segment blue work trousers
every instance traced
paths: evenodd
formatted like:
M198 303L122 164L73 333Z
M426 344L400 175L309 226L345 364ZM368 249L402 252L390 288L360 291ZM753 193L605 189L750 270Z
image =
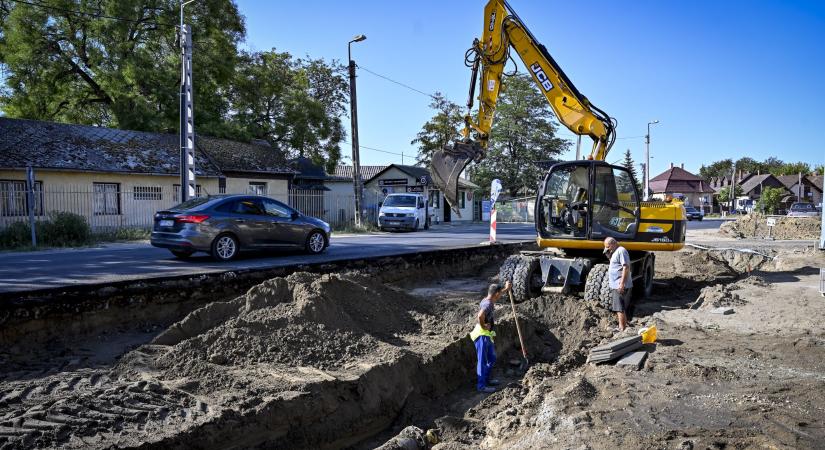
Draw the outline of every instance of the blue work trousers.
M481 336L474 341L477 354L477 374L478 378L477 385L477 389L482 389L487 386L491 370L496 360L495 346L491 338L487 336Z

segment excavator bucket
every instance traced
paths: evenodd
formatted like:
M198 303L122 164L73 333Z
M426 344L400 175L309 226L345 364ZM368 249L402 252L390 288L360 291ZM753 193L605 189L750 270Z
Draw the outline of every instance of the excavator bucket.
M430 173L435 184L442 193L444 197L458 217L461 217L458 205L458 180L465 167L473 160L480 160L483 155L481 148L475 143L457 142L450 146L447 146L433 154L430 167Z

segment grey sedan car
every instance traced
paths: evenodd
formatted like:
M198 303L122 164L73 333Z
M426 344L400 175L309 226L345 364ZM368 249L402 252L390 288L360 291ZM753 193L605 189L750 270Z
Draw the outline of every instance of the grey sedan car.
M241 251L275 249L303 249L312 254L320 253L329 246L331 231L330 225L319 219L307 216L274 199L257 196L231 195L194 198L169 209L157 212L154 217L154 225L150 241L153 246L169 249L177 258L187 258L197 251L210 253L216 260L225 261L233 259Z

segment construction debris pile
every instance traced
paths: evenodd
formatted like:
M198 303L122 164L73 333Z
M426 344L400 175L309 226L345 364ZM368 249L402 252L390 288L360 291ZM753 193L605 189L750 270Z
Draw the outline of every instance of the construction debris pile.
M770 237L779 240L808 240L819 239L821 227L821 217L794 217L772 216L775 220L775 224L772 228L767 226L767 216L755 213L742 216L733 221L725 222L720 228L720 233L734 238L767 238L770 230Z

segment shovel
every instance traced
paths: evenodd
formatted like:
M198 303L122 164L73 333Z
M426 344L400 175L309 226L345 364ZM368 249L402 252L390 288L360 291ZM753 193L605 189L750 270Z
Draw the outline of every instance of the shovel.
M523 337L521 332L519 323L515 307L514 299L511 291L507 291L509 296L516 326L522 353L523 360L519 366L519 371L523 373L528 369L529 363L525 346L523 341Z

